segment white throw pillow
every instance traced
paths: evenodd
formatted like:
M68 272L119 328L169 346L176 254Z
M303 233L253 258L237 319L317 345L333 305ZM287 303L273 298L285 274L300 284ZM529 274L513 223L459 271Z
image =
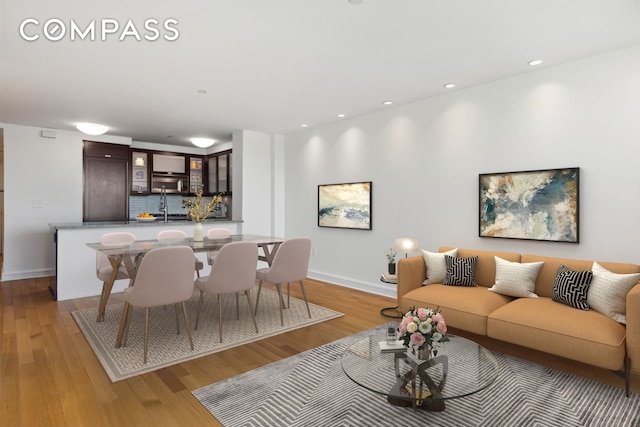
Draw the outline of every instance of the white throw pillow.
M607 316L620 323L626 324L626 297L631 288L637 284L640 279L640 273L626 274L621 274L613 273L595 262L592 267L593 277L591 284L588 291L587 302L591 308Z
M538 298L538 295L534 293L535 287L535 282L539 272L544 262L522 263L508 261L494 255L496 267L496 283L488 290L493 292L509 296L517 297Z
M422 250L423 256L427 271L427 278L423 283L423 285L437 283L441 283L445 280L447 268L445 258L445 254L456 258L458 249L456 248L446 252L435 253Z

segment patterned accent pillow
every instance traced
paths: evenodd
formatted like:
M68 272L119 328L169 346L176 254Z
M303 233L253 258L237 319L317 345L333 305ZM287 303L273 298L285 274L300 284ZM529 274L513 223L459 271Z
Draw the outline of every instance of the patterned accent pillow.
M488 290L493 292L509 296L518 297L538 298L538 295L534 293L535 287L535 282L539 272L544 262L521 263L508 261L494 255L496 270L496 275L495 284Z
M424 285L436 283L441 283L445 280L447 268L445 260L445 254L453 257L457 256L458 249L456 248L449 251L440 253L435 253L422 250L424 260L426 267L427 277L423 284Z
M476 287L477 285L474 279L475 270L478 258L478 256L476 256L465 258L458 258L445 255L445 262L447 267L445 280L441 283L444 285L457 286Z
M593 279L588 291L587 301L590 307L603 314L620 323L626 324L626 297L628 293L640 280L640 273L626 274L621 274L613 273L595 262L592 267Z
M594 274L590 271L574 271L562 265L558 269L555 279L552 296L552 300L582 310L589 310L587 299L589 287Z

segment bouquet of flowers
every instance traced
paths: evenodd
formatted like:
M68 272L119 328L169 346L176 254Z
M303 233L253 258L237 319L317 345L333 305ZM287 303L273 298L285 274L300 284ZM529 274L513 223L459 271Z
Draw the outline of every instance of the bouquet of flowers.
M395 258L397 254L397 252L392 248L390 248L385 251L385 255L387 259L389 264L390 264L395 262Z
M214 195L209 203L206 202L203 196L203 186L201 186L197 193L195 199L183 199L179 202L183 208L187 208L191 219L197 222L200 222L207 218L209 214L218 204L222 199L220 195Z
M432 350L435 356L437 343L449 341L446 335L447 327L445 321L438 308L434 310L430 308L417 308L412 307L403 317L398 329L399 334L404 346L412 349L413 353L417 353L421 350Z

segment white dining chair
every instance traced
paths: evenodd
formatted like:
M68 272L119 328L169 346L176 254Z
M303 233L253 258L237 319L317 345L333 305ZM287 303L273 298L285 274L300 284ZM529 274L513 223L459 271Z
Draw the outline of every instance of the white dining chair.
M306 237L286 239L279 247L275 255L272 263L270 267L257 270L256 276L259 281L258 291L256 301L256 313L257 311L261 290L264 282L275 284L279 296L280 316L282 326L283 324L283 310L284 302L281 285L287 283L287 308L290 304L290 283L296 282L300 284L309 317L311 319L311 314L304 287L303 280L307 277L311 246L311 240Z
M109 298L110 292L109 284L111 280L116 281L118 280L131 279L124 264L121 263L114 278L112 280L113 269L112 265L107 256L100 251L96 251L96 277L103 282L101 296L101 304L96 321L101 322L104 318L104 307ZM127 245L133 242L136 238L134 234L126 232L113 232L103 234L98 241L105 245Z
M209 293L217 296L219 317L219 339L222 343L222 331L223 317L221 296L232 293L236 295L236 315L239 320L239 312L238 293L243 291L246 296L251 317L257 334L258 329L251 301L249 297L249 290L255 286L256 272L256 267L258 259L258 245L254 242L232 242L224 245L219 252L216 261L212 266L210 275L195 280L195 287L200 291L200 295L197 309L195 330L197 330L204 293Z
M144 332L144 349L143 362L147 363L148 342L149 308L175 303L177 333L180 333L179 325L178 304L182 306L183 316L191 349L194 349L185 302L192 297L194 288L193 277L193 252L190 247L181 245L150 249L143 257L136 274L134 285L124 290L123 296L125 303L122 312L116 345L118 348L122 344L126 346L131 315L133 306L145 308Z
M157 233L157 240L163 242L177 242L188 239L187 233L181 230L175 229L170 229L168 230L162 230ZM197 256L195 259L195 269L197 277L200 277L200 272L204 266L203 262L197 259Z
M223 240L231 237L232 233L230 230L223 228L212 228L207 231L207 238L213 240ZM214 263L216 258L220 251L219 250L215 251L211 251L207 252L207 261L210 266Z

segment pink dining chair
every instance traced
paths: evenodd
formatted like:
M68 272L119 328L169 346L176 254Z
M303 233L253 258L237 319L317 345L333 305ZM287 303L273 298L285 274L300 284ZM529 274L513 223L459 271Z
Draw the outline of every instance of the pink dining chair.
M162 230L157 233L157 240L163 242L176 242L188 239L188 236L184 231L176 229L171 229L167 230ZM195 259L195 269L197 277L200 277L200 272L204 266L203 262L197 259L197 256Z
M281 325L283 325L283 309L284 301L281 286L283 283L287 283L287 307L289 307L290 299L290 283L297 282L300 284L307 310L311 319L311 315L303 282L303 280L307 277L311 246L311 240L306 237L286 239L279 247L275 255L272 263L270 267L257 270L256 276L259 281L259 285L256 302L256 313L258 305L263 282L275 284L279 297Z
M150 249L143 257L136 274L134 286L125 289L123 296L125 302L120 322L116 347L120 345L119 340L123 337L123 344L126 345L131 317L132 307L145 307L144 333L144 351L143 362L147 363L149 308L171 304L175 304L177 333L180 333L179 327L178 304L182 306L183 316L191 349L194 349L185 302L192 297L194 288L193 277L193 251L189 246L180 245Z
M96 277L103 282L101 296L101 300L105 304L109 297L110 291L108 284L113 272L112 266L107 256L100 251L96 251ZM99 242L105 245L128 245L137 239L132 233L124 232L113 232L104 234L100 237ZM114 281L118 280L131 279L123 263L118 268ZM99 311L96 321L101 322L104 317L104 311Z
M222 240L231 237L232 233L230 230L223 228L212 228L207 231L207 238L213 240ZM207 261L210 266L214 263L216 258L220 251L211 251L207 252Z
M221 295L232 293L236 295L236 313L239 320L239 311L238 292L244 292L247 299L251 316L257 334L258 329L251 301L249 297L249 290L255 286L256 272L256 267L258 259L258 248L256 242L231 242L224 245L219 252L216 261L212 266L210 275L196 279L195 286L200 292L200 296L197 309L195 330L197 330L204 293L210 293L217 296L219 317L219 339L222 343L222 327L223 321Z

